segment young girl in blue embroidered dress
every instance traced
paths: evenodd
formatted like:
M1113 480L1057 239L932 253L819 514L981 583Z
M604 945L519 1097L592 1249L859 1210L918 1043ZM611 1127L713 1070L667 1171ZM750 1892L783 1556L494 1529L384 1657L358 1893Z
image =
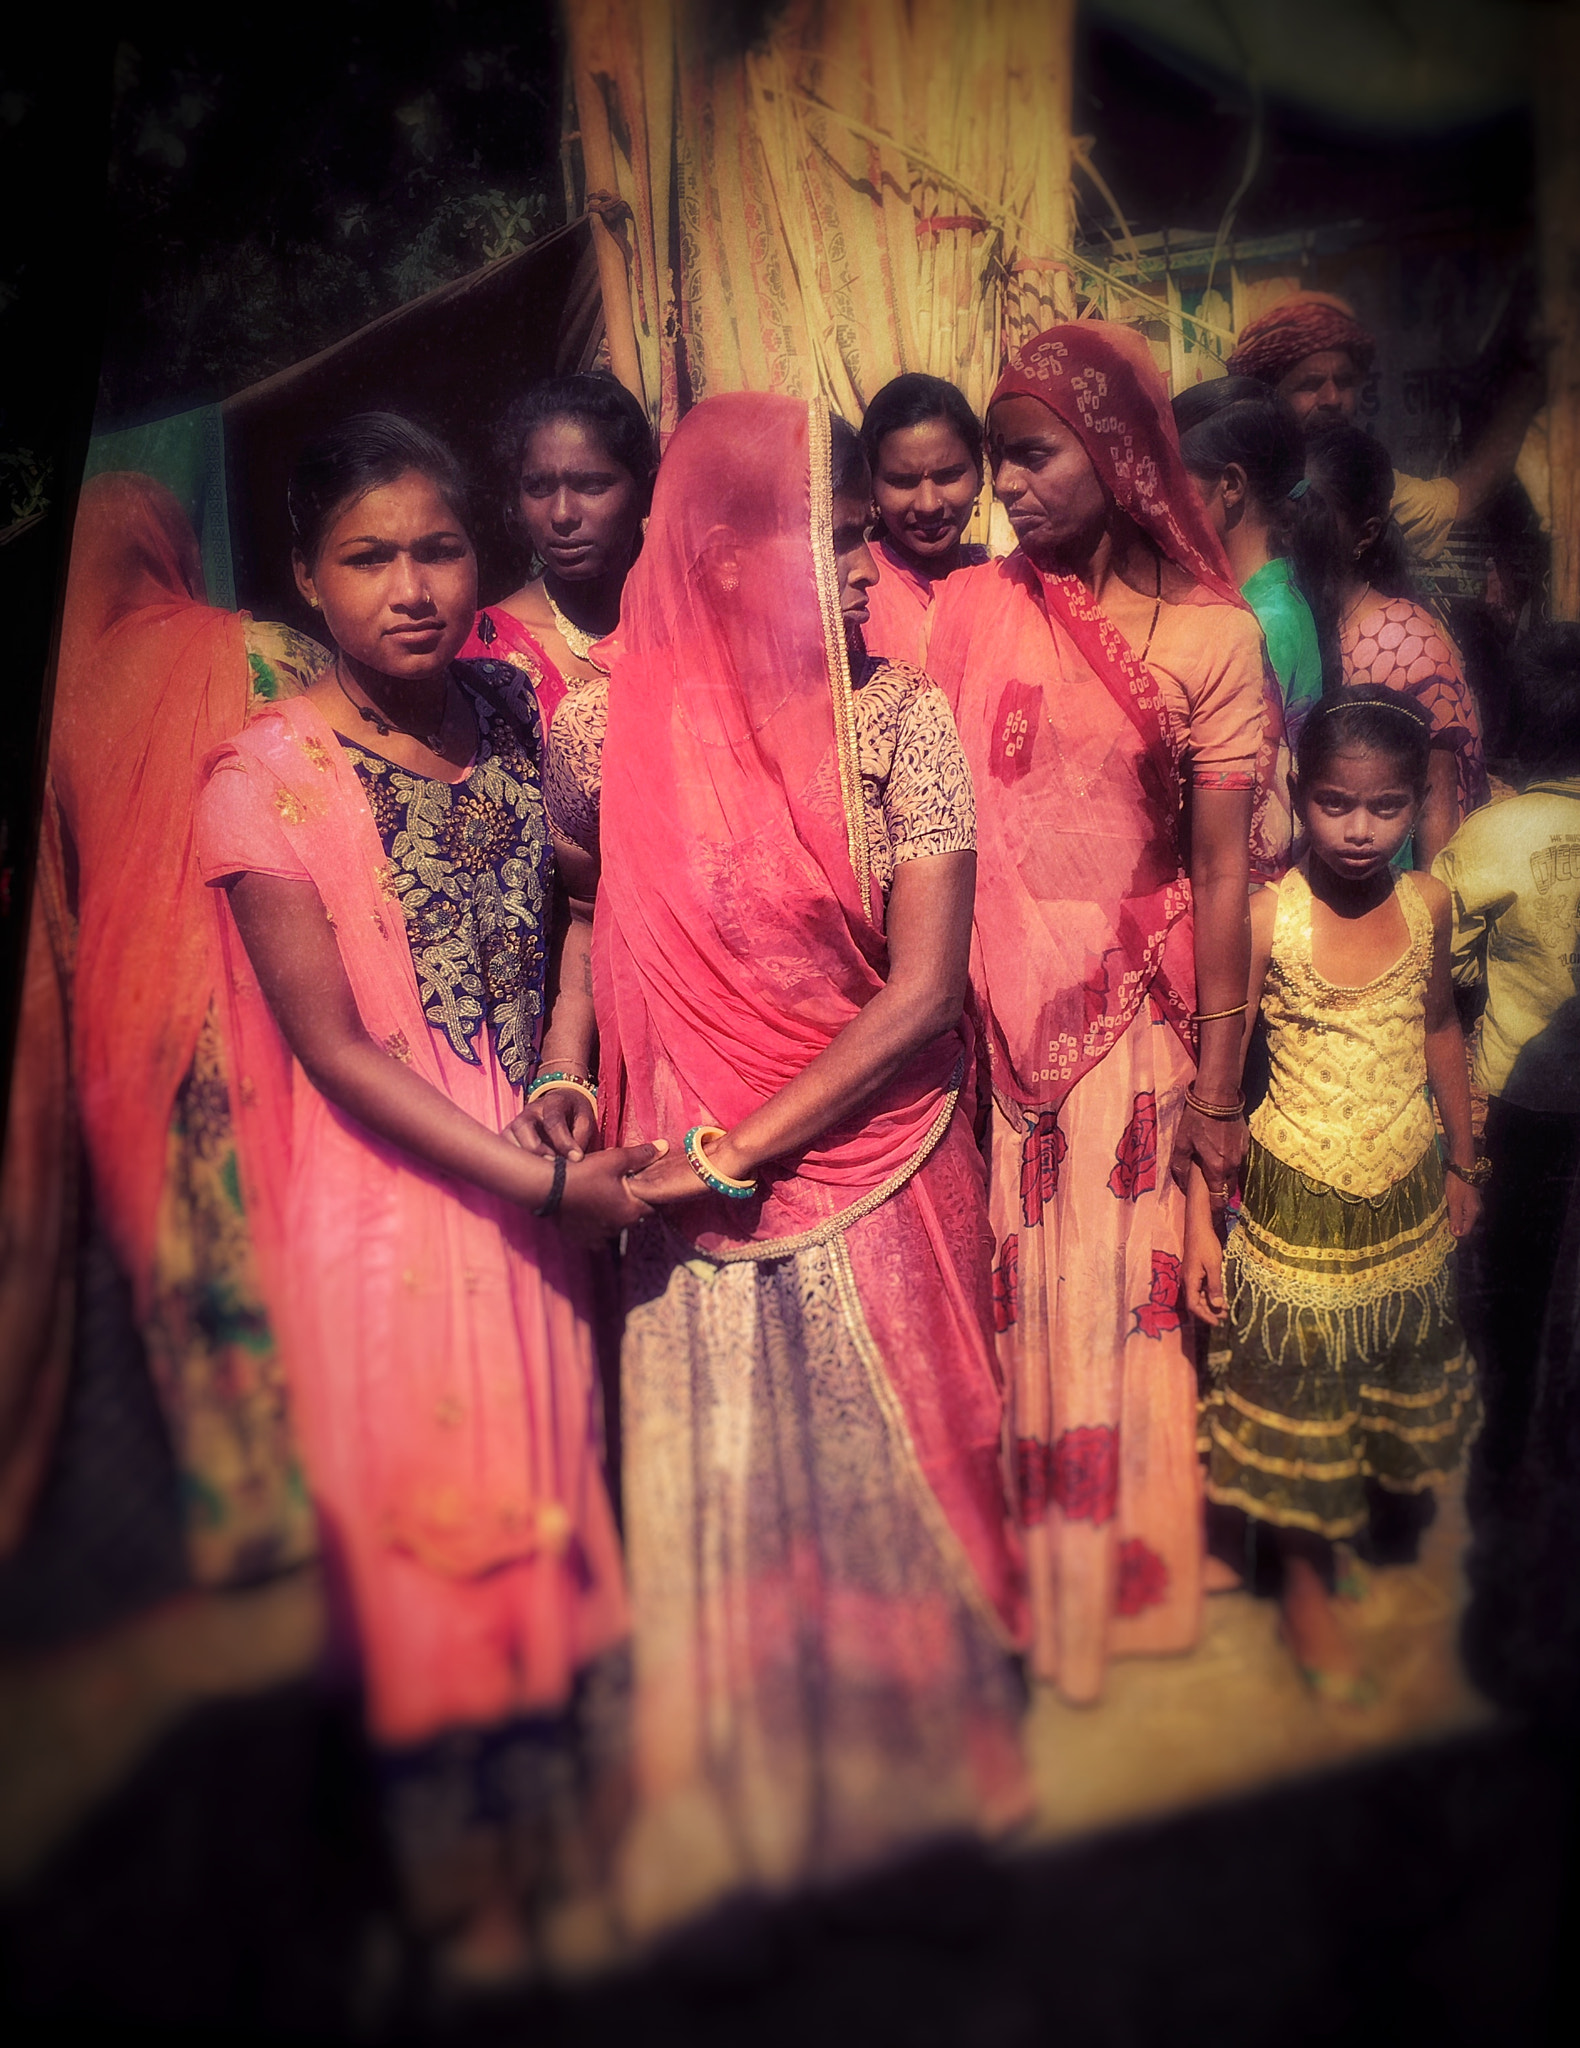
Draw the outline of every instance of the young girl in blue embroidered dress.
M1421 1493L1455 1469L1480 1413L1457 1311L1453 1247L1475 1221L1484 1171L1474 1152L1464 1043L1450 993L1450 899L1427 873L1393 874L1388 862L1410 833L1426 789L1429 724L1400 694L1367 688L1327 699L1301 732L1297 797L1310 852L1282 881L1256 894L1246 1036L1259 1008L1268 1028L1271 1073L1267 1096L1252 1115L1240 1224L1222 1249L1199 1168L1191 1184L1185 1260L1186 1301L1200 1319L1223 1330L1205 1403L1208 1496L1271 1528L1280 1562L1284 1636L1311 1691L1336 1705L1364 1707L1376 1693L1330 1602L1335 1546L1368 1522L1368 1481L1393 1494ZM1442 1157L1425 1084L1429 1082L1447 1137Z

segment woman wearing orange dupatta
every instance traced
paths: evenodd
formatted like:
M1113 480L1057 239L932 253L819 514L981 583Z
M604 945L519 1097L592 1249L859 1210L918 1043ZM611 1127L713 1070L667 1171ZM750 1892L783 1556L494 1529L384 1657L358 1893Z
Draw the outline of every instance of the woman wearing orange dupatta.
M556 721L549 800L564 829L603 854L593 952L607 1130L663 1133L671 1152L632 1186L664 1214L631 1233L622 1377L626 1530L635 1622L637 1818L626 1858L625 1905L635 1927L661 1925L732 1885L786 1886L846 1871L938 1831L995 1829L1023 1813L1028 1794L1019 1752L1021 1591L1000 1470L1002 1408L988 1326L986 1217L980 1163L956 1099L969 1061L962 1022L974 866L970 786L942 697L914 671L860 661L871 483L853 432L799 399L736 394L703 401L678 429L661 466L646 543L627 585L608 687L567 698Z
M1250 833L1276 851L1285 813L1271 812L1272 750L1281 732L1255 619L1238 595L1179 456L1164 389L1140 337L1095 322L1052 328L1020 352L996 389L987 421L995 483L1021 544L1008 560L952 577L941 595L929 665L952 700L982 808L972 983L987 1039L995 1316L1014 1425L1017 1506L1030 1572L1034 1670L1076 1702L1098 1697L1111 1653L1185 1650L1199 1629L1203 1547L1195 1382L1179 1297L1184 1199L1172 1175L1199 1157L1221 1209L1245 1146L1234 1051L1243 1015Z
M108 473L85 484L74 530L51 734L46 810L41 897L64 904L62 977L70 991L71 1064L96 1206L127 1279L180 1471L191 1571L203 1583L240 1581L302 1562L315 1548L312 1516L300 1476L255 1227L239 1196L233 1055L217 1000L221 984L218 933L193 849L194 813L204 755L258 703L302 689L324 656L301 636L205 605L197 541L174 496L146 476Z
M222 890L232 1012L249 1088L243 1113L259 1211L280 1219L276 1259L289 1284L284 1330L304 1456L345 1625L358 1652L370 1724L392 1774L392 1811L417 1913L432 1933L454 1932L449 1964L467 1976L521 1964L525 1916L548 1903L540 1861L521 1861L524 1843L552 1841L564 1822L584 1715L617 1684L628 1621L618 1544L602 1473L585 1264L548 1217L595 1235L646 1215L622 1178L656 1156L652 1146L571 1161L545 1156L521 1100L538 1069L547 994L591 1012L578 975L562 986L552 951L554 856L542 809L536 704L507 665L454 662L475 613L475 566L460 481L447 450L397 416L356 417L304 454L291 484L298 586L322 610L337 651L332 671L216 749L199 816L203 873Z

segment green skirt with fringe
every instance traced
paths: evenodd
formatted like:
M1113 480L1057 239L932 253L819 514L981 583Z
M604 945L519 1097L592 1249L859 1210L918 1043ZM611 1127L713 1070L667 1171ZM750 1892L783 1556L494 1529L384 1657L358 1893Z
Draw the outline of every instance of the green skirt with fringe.
M1208 1496L1263 1521L1339 1540L1367 1523L1366 1481L1400 1493L1422 1492L1453 1472L1480 1423L1480 1402L1457 1310L1453 1240L1444 1201L1444 1172L1435 1144L1381 1197L1351 1197L1292 1168L1252 1139L1247 1160L1241 1216L1225 1252L1226 1322L1213 1336L1203 1410Z

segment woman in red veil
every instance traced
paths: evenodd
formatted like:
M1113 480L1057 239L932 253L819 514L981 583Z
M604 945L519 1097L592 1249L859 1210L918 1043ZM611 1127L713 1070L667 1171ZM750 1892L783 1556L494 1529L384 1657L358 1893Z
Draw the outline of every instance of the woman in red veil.
M1095 322L1053 327L1017 355L990 400L988 438L995 485L1021 543L1010 558L952 576L941 593L928 664L954 705L981 811L972 983L986 1037L995 1321L1014 1423L1016 1505L1029 1567L1034 1671L1076 1702L1097 1698L1110 1654L1187 1649L1199 1627L1203 1551L1194 1376L1179 1295L1184 1200L1173 1176L1198 1157L1221 1210L1245 1147L1236 1062L1248 952L1249 841L1271 865L1287 844L1287 802L1276 767L1283 731L1256 621L1237 592L1179 455L1165 390L1140 336Z
M556 718L548 800L562 830L603 859L592 943L605 1135L667 1138L669 1154L631 1185L661 1212L631 1232L622 1374L626 1531L635 1620L637 1820L628 1847L624 1904L639 1930L678 1917L730 1885L780 1886L839 1873L938 1830L995 1829L1022 1814L1028 1796L1019 1752L1021 1595L1000 1467L1002 1408L988 1322L986 1214L981 1166L959 1098L970 1060L963 1023L974 859L970 784L943 698L915 670L851 663L875 572L865 542L871 483L854 434L813 403L744 393L707 400L687 416L661 464L646 544L626 586L608 685L568 697Z

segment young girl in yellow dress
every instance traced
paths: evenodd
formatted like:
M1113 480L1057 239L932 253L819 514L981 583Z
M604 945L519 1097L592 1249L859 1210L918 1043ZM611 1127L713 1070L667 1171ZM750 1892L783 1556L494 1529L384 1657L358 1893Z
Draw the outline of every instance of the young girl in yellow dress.
M1192 1175L1185 1259L1186 1300L1197 1317L1223 1329L1205 1404L1208 1497L1271 1529L1280 1566L1284 1637L1311 1692L1339 1706L1366 1706L1376 1692L1332 1605L1334 1547L1368 1522L1368 1480L1388 1493L1422 1493L1454 1470L1479 1420L1478 1394L1457 1311L1453 1246L1474 1224L1485 1170L1474 1149L1464 1043L1451 996L1449 894L1427 873L1392 873L1388 862L1409 835L1426 792L1430 725L1401 694L1366 687L1328 698L1307 720L1299 744L1297 800L1310 851L1282 881L1255 894L1247 1035L1259 1008L1267 1024L1271 1065L1268 1093L1251 1117L1240 1220L1222 1249L1199 1166ZM1447 1156L1439 1146L1426 1084L1441 1113Z

